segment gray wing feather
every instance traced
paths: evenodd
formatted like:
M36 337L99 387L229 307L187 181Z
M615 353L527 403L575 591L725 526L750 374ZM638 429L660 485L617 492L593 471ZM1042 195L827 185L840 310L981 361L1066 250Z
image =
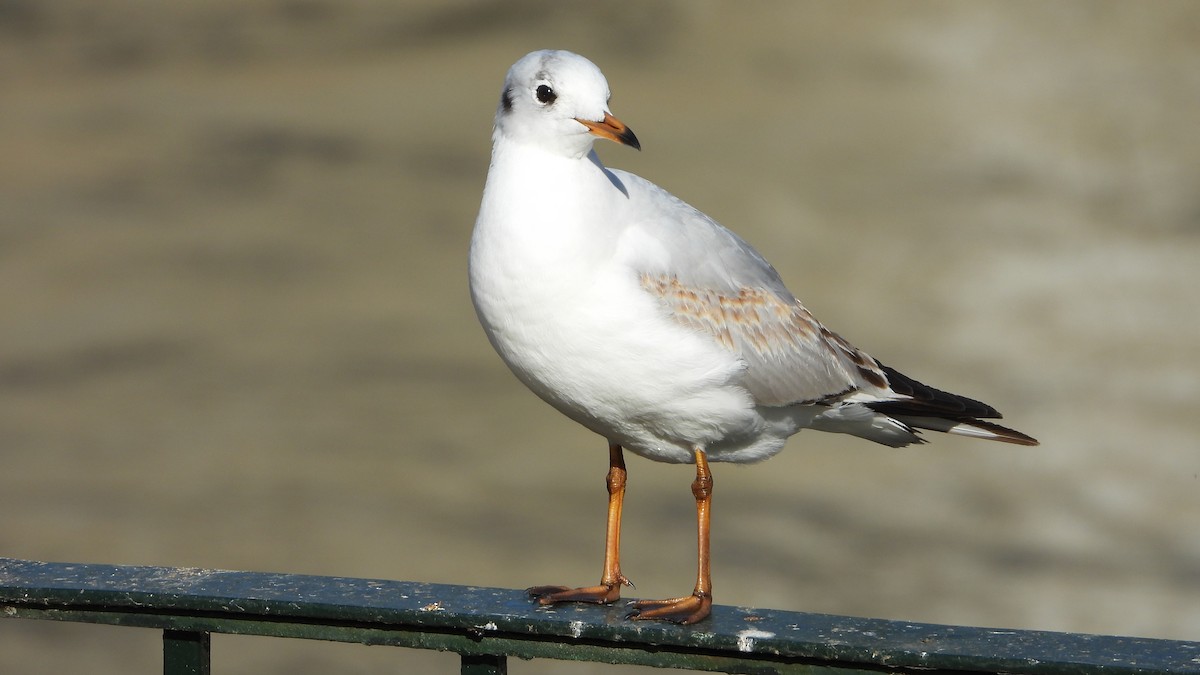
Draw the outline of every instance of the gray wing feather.
M630 193L643 214L656 219L655 226L641 231L653 231L662 251L703 251L693 259L650 260L638 270L642 287L660 301L674 321L710 336L722 346L738 355L746 364L743 384L761 405L774 406L835 401L867 387L886 397L889 384L877 361L821 325L786 288L775 269L745 241L710 218L655 185L626 172L612 172L620 181L641 183ZM651 199L636 198L647 194Z
M797 300L782 298L769 290L745 288L733 293L685 285L677 276L642 274L641 286L662 302L673 318L681 324L710 335L723 347L737 354L746 365L743 384L759 404L769 406L800 404L831 403L865 387L886 389L887 382L874 360L825 328Z

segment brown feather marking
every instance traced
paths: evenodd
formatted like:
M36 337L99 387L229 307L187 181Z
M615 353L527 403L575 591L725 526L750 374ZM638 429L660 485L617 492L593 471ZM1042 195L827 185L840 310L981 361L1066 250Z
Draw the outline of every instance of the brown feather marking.
M691 327L711 326L718 341L728 349L734 349L736 345L729 326L737 326L741 335L756 349L765 351L796 337L810 340L819 330L828 337L834 335L823 329L801 305L783 302L775 293L765 289L740 288L736 294L684 286L676 277L647 274L641 274L641 285L648 291L666 300L678 316ZM763 321L769 317L777 321Z
M858 389L860 382L886 389L886 377L879 371L875 361L820 325L808 310L792 297L767 288L744 287L726 291L686 286L674 275L643 273L639 279L641 286L660 300L679 324L708 335L724 348L747 359L756 370L745 382L757 401L774 406L827 402L839 399Z

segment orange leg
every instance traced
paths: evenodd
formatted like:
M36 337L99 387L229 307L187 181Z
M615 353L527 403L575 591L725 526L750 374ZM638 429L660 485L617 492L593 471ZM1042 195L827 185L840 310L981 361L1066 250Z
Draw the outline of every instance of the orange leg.
M692 485L692 492L696 500L698 537L697 578L693 594L686 596L662 600L644 600L633 602L629 618L637 620L660 619L683 624L694 624L709 616L711 610L712 596L710 565L710 513L713 482L704 451L695 448L696 477Z
M603 573L600 584L596 586L575 588L563 586L537 586L526 589L527 593L535 598L537 604L548 605L563 602L587 602L603 604L613 603L620 598L620 588L624 585L633 585L620 571L620 540L621 518L627 475L621 445L611 444L609 448L610 466L607 476L607 488L609 496Z

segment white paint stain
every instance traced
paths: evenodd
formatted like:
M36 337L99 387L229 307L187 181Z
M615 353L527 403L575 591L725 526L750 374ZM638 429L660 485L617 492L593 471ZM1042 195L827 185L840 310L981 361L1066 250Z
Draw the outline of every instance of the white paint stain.
M752 652L754 648L756 639L767 639L775 637L775 633L753 629L745 629L737 633L737 647L740 652Z

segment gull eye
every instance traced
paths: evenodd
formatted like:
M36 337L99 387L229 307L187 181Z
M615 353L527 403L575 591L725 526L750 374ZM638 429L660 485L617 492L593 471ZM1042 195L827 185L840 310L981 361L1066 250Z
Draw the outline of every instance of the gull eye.
M543 84L537 87L535 91L536 100L540 103L546 105L553 103L558 96L550 86Z

